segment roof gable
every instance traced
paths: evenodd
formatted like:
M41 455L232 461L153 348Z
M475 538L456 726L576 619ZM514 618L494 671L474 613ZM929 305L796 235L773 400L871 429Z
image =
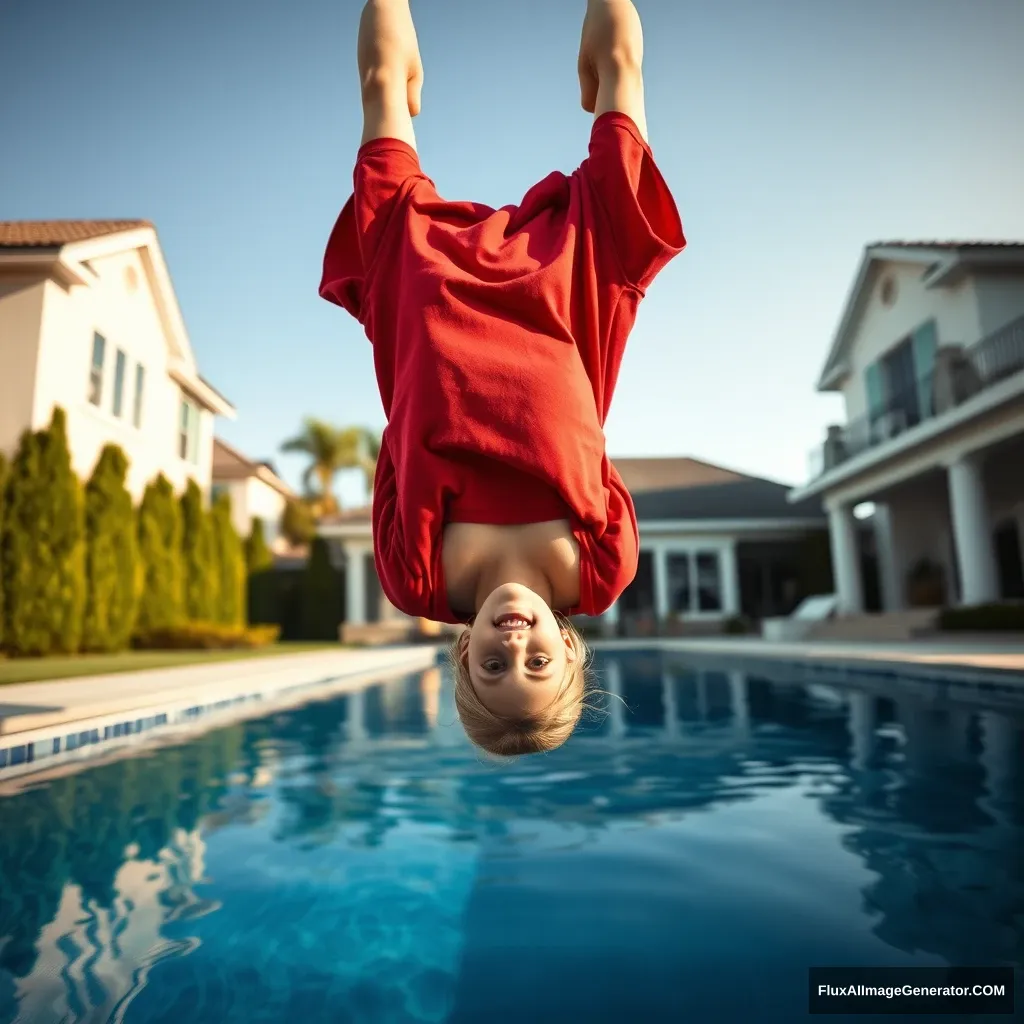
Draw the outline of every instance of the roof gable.
M963 271L982 266L1024 265L1024 243L1005 241L882 241L866 246L817 385L819 391L837 390L847 370L847 360L852 340L882 266L891 263L918 264L921 268L922 278L927 288L936 288L952 284Z
M68 244L101 237L109 234L142 228L154 228L151 222L139 219L124 220L76 220L0 222L0 249L23 248L59 248Z
M142 219L0 222L0 266L25 264L34 273L46 273L66 286L81 285L86 287L97 278L90 261L134 250L138 252L170 355L169 375L219 415L233 417L235 412L230 403L199 377L195 358L154 224Z

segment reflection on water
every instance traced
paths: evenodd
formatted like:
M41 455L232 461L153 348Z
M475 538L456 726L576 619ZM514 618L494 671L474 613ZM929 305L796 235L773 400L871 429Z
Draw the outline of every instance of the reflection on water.
M919 683L873 680L809 686L645 653L599 658L600 682L613 696L561 751L507 765L486 764L469 747L456 723L449 679L438 670L208 733L190 743L48 781L0 802L0 1023L71 1021L401 1021L698 1019L791 1020L805 1015L805 967L812 963L915 964L1024 962L1024 690L978 696Z

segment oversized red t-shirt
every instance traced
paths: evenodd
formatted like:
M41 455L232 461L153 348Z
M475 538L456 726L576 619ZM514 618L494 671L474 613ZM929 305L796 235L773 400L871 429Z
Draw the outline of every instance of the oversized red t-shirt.
M474 610L450 608L442 562L442 531L448 522L518 524L568 518L580 548L580 601L568 614L601 614L636 576L639 537L632 500L607 455L603 430L627 339L646 288L685 243L677 208L647 146L630 117L612 112L594 121L588 159L571 175L554 172L530 190L519 205L500 208L441 199L410 146L395 139L378 139L361 147L354 172L354 194L343 209L327 245L320 294L356 316L373 345L375 370L387 420L375 477L372 514L375 561L383 592L396 607L411 615L447 622L463 622Z

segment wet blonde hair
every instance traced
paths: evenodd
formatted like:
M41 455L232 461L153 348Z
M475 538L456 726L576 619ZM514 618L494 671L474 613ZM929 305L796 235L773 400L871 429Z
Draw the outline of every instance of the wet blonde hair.
M472 622L449 649L454 677L454 697L459 718L470 740L488 753L499 756L510 756L554 750L563 744L575 729L587 704L587 673L590 651L579 632L566 617L556 612L555 616L561 631L567 635L576 658L567 664L565 675L555 699L541 713L517 719L496 714L481 701L473 685L466 662Z

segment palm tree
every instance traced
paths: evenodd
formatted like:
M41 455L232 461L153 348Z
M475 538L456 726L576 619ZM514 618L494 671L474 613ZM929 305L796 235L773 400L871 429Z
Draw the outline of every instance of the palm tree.
M361 468L371 484L380 446L378 435L362 427L336 427L314 417L308 417L304 420L302 432L280 446L283 452L305 454L311 459L302 479L307 493L315 497L321 514L338 508L338 503L333 491L334 478L339 471L352 468ZM316 481L316 490L312 485Z

